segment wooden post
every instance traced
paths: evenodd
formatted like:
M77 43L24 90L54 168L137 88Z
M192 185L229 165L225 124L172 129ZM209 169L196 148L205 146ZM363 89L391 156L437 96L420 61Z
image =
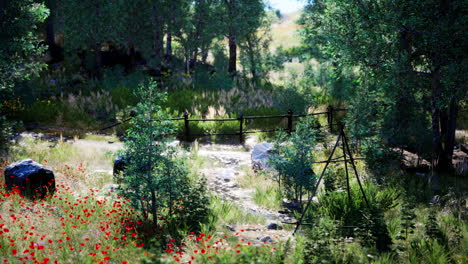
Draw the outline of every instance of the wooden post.
M330 132L333 132L333 106L329 105L327 108L327 112L329 128Z
M240 123L239 126L240 130L239 135L240 143L242 144L244 143L243 136L243 121L244 123L243 113L240 113L239 118L238 118Z
M288 134L291 134L292 132L293 122L292 118L293 116L293 112L292 110L288 110L288 124L287 131L288 129Z
M346 176L346 182L348 197L348 202L351 202L351 193L349 180L349 176L347 162L347 155L346 148L344 140L343 139L342 145L342 149L343 153L344 161ZM344 138L344 125L342 124L340 124L340 133L343 138Z
M353 157L349 147L348 141L344 132L344 130L342 130L342 133L343 143L345 146L345 151L347 151L353 169L359 186L364 199L368 208L370 208L369 203L366 196L364 191L360 180L358 174L357 169L355 165Z
M296 224L295 231L294 229L293 236L297 231L298 229L300 224L302 224L303 219L312 201L313 197L317 192L318 188L327 168L329 165L342 137L342 134L340 133L335 144L331 153L326 163L324 168L323 168L319 178L318 179L313 190L308 199L308 201L304 210L303 210L301 215L299 219Z
M185 134L185 139L187 142L190 141L190 131L189 126L188 113L185 111L183 115L184 115Z

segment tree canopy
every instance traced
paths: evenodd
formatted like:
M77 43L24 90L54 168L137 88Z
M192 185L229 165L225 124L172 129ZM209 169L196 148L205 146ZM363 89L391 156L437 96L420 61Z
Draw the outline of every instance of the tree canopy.
M358 92L350 99L352 108L349 125L357 137L376 137L382 142L394 147L408 148L427 157L432 155L438 168L445 169L450 166L454 144L458 104L467 98L465 66L467 67L464 31L466 27L466 1L334 1L311 1L305 10L302 20L304 25L303 42L310 54L332 62L342 68L352 67L357 73ZM428 145L432 145L431 149L424 148Z

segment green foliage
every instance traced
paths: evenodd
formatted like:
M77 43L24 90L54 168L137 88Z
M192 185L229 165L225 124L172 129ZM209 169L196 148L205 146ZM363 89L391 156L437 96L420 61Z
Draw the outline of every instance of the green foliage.
M130 198L132 205L145 217L152 220L154 226L157 226L158 219L164 215L166 219L171 219L172 227L171 231L175 232L182 227L198 231L201 221L205 221L208 217L207 206L206 190L201 183L195 186L191 186L187 168L184 162L179 158L177 149L169 144L171 138L166 135L175 132L175 125L169 121L152 121L153 117L161 120L167 118L160 105L164 98L164 94L160 94L156 89L156 84L152 81L138 88L138 94L142 100L135 108L136 116L132 121L132 125L127 132L128 139L125 143L125 157L128 162L128 166L122 176L116 179L120 185L119 192L124 196ZM197 212L197 218L189 214Z
M466 77L461 69L466 66L466 57L454 55L465 53L459 43L463 42L464 21L465 15L460 11L464 1L443 2L437 1L381 1L361 2L324 0L326 1L311 1L306 8L301 21L304 26L303 35L303 44L309 48L309 56L330 61L343 72L351 68L355 73L353 82L357 85L350 98L351 109L348 122L355 136L359 138L373 136L383 140L388 147L402 147L430 157L431 152L439 159L438 167L442 169L450 167L451 151L453 147L454 124L458 106L466 97L466 91L459 84L465 82ZM438 126L439 120L444 120L449 125Z
M443 235L437 222L436 216L437 217L435 210L431 210L425 224L426 232L426 234L429 238L434 239L439 241L439 243L444 244L445 241L443 241L444 236Z
M177 233L183 236L188 232L193 232L200 233L204 225L209 223L212 214L210 206L210 198L206 186L206 179L202 179L195 183L187 182L182 186L180 196L181 194L180 200L177 201L177 205L174 209L173 214L167 219L169 223L169 230L177 231Z
M277 180L287 198L296 200L302 204L302 196L312 191L316 180L316 176L312 169L313 156L312 151L315 146L316 130L312 128L317 127L317 121L310 117L302 119L296 127L296 131L289 136L284 132L278 133L274 146L274 152L277 156L272 159L273 164L278 173Z
M244 224L253 223L264 224L266 220L259 216L246 211L232 202L220 200L222 199L216 196L215 196L211 198L211 210L212 210L210 223L212 224L211 228L214 229L221 224Z
M409 255L409 263L416 263L439 264L450 263L449 252L441 245L435 240L418 240L412 242L408 253Z
M44 47L40 45L40 41L34 33L37 28L37 24L44 21L48 15L48 10L43 4L35 3L29 0L23 0L19 1L3 1L0 5L0 15L2 18L0 21L0 84L0 154L7 150L9 144L8 137L11 135L13 123L7 120L5 110L3 106L4 101L9 98L11 89L17 81L30 78L44 68L44 64L35 58L41 55L44 51Z
M395 169L398 165L398 154L390 149L382 142L375 138L371 137L365 139L362 145L362 152L365 158L366 164L369 169L373 171L374 178L376 178L380 183L385 181L387 175L392 175L395 173Z
M341 233L336 233L335 236L355 236L359 237L362 245L371 248L375 248L381 251L387 251L392 242L383 216L386 211L396 206L399 194L396 190L391 188L379 189L379 187L373 184L367 184L363 186L369 205L366 204L359 187L357 183L351 184L351 193L349 199L346 191L339 190L325 193L319 197L320 204L314 206L307 214L306 218L312 218L325 216L338 221L338 226L343 228Z
M407 240L410 234L415 232L414 231L415 227L414 219L416 218L416 214L413 212L414 208L411 208L410 204L405 204L402 206L401 213L401 230L396 238L402 240Z
M282 198L280 190L279 191L278 186L274 185L271 185L267 186L257 186L253 194L253 201L257 204L266 208L277 210L281 209L282 207Z
M295 114L302 114L307 113L310 106L313 105L313 97L309 90L302 89L298 89L293 83L289 83L283 88L279 88L275 90L275 107L282 111L284 113L290 110Z
M22 0L20 1L4 1L0 6L0 13L2 16L0 23L1 32L0 37L0 72L2 76L0 83L0 90L3 94L4 90L12 87L14 81L21 79L28 79L31 75L36 74L44 67L43 63L34 59L36 56L40 56L45 49L39 45L40 41L34 33L37 28L37 24L45 20L49 13L48 9L42 4L35 3L29 0Z

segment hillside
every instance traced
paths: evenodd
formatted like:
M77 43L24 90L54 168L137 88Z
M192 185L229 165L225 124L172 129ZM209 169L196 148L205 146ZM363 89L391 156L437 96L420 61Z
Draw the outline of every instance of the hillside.
M293 13L284 15L283 16L280 23L276 23L272 25L272 36L273 40L272 43L272 47L275 48L281 46L288 48L300 44L300 36L298 35L298 31L299 27L296 23L300 16L302 11L298 11Z

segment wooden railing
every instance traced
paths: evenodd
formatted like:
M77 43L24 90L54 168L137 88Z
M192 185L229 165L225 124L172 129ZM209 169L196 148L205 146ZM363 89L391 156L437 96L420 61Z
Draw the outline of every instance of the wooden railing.
M329 129L332 133L333 129L333 126L339 125L333 123L334 117L333 112L346 111L346 109L335 109L330 105L325 112L312 113L306 114L299 114L295 115L290 109L285 115L257 116L244 116L241 112L237 118L230 118L208 119L190 119L188 113L184 111L183 117L168 119L171 120L184 120L184 133L178 133L178 135L183 135L186 141L190 141L192 137L207 136L221 135L234 136L238 136L241 143L244 139L244 134L247 134L261 132L275 132L283 129L290 133L295 131L293 128L293 119L301 117L321 115L327 115L327 121ZM239 131L232 133L190 133L190 122L208 122L231 122L235 121L239 122ZM279 119L287 118L287 127L285 128L268 129L260 130L244 130L244 122L247 120L270 119L274 119L275 118L281 118Z
M327 106L327 111L323 112L303 114L294 114L292 110L287 111L287 114L283 115L259 116L244 116L241 112L237 118L199 119L201 118L189 119L189 112L184 112L182 117L170 118L166 120L179 121L183 120L184 124L184 129L183 133L175 133L171 135L183 136L186 141L191 141L192 137L221 135L234 136L239 136L240 143L244 140L243 136L246 134L261 132L274 132L282 130L285 130L289 133L294 132L293 123L293 119L301 117L321 115L327 115L327 121L330 132L333 132L333 126L339 125L334 122L334 112L345 111L347 109L336 109L331 106ZM233 122L235 121L239 122L239 131L232 133L190 133L190 122ZM287 118L287 127L281 128L258 130L244 130L244 123L246 120L273 119L278 118L280 119ZM131 120L131 117L121 122L105 128L103 130L111 128ZM162 121L157 119L153 119L153 121Z

